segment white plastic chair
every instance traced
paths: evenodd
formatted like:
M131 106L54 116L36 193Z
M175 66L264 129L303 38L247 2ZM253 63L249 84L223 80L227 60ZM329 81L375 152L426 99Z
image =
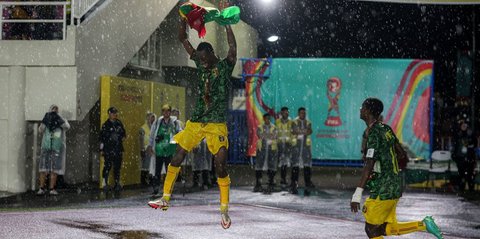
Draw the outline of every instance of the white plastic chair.
M433 189L434 187L434 182L436 178L436 175L440 175L442 174L444 175L445 183L447 183L447 177L450 178L450 167L452 160L450 151L441 150L437 150L432 153L431 158L429 173L429 180L431 183ZM441 166L439 167L434 167L434 164L441 164ZM446 167L442 165L446 163L447 163L447 167Z

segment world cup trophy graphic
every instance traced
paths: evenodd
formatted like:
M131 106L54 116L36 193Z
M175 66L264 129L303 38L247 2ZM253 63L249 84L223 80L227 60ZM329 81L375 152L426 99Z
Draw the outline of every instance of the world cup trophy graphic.
M332 77L328 79L327 84L327 96L329 101L328 114L324 124L327 126L333 127L342 125L342 122L340 117L338 101L339 101L340 94L341 88L341 80L337 77Z

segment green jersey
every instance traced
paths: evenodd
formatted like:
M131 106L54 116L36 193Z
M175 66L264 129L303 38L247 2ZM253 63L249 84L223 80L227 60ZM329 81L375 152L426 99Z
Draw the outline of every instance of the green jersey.
M200 79L198 83L200 93L191 119L192 122L209 123L222 123L227 121L227 113L230 89L231 85L230 79L234 66L229 63L226 59L220 60L213 68L209 69L204 68L194 56L191 58L194 59L200 74Z
M366 159L373 159L375 162L373 172L367 183L367 187L370 191L370 198L374 199L378 197L382 200L397 199L401 197L401 194L399 170L397 158L394 147L396 142L398 141L392 129L388 125L381 123L375 123L368 131L366 146L367 151L366 154Z
M153 132L156 132L155 143L155 150L156 156L161 157L170 157L174 155L176 150L176 144L171 142L174 135L180 131L177 122L170 119L167 121L160 117L153 125Z

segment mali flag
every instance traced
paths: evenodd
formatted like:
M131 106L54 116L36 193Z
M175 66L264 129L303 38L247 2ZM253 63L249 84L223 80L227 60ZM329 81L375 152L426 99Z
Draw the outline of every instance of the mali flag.
M203 38L206 34L205 24L209 22L214 21L221 25L226 25L235 24L240 21L240 7L234 6L228 7L221 11L215 8L209 7L205 7L199 6L189 2L187 2L180 6L179 12L182 17L186 19L190 27L196 30L200 38Z

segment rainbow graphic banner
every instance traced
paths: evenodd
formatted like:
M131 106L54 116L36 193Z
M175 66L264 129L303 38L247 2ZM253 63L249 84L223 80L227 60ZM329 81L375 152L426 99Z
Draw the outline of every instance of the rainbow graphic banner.
M243 71L246 86L247 102L246 106L249 131L249 147L247 151L247 156L255 156L256 137L255 132L257 126L262 123L262 115L267 112L277 117L281 107L286 106L290 109L290 118L296 118L298 107L305 107L307 111L307 118L312 121L313 128L312 141L312 155L315 160L361 160L360 153L362 134L367 125L359 118L361 103L368 97L376 97L384 102L383 121L392 127L401 141L408 149L411 155L418 157L428 158L430 153L431 125L431 96L433 85L433 61L425 60L391 59L323 59L305 58L284 59L280 58L269 61L262 59L252 59L244 60Z
M270 69L271 61L270 59L243 59L243 77L246 83L245 87L246 95L246 108L248 132L247 156L255 156L256 152L256 143L258 139L256 132L257 126L263 123L263 114L266 112L270 112L273 116L275 113L274 109L269 108L263 103L260 89L262 84L270 74L266 71Z

